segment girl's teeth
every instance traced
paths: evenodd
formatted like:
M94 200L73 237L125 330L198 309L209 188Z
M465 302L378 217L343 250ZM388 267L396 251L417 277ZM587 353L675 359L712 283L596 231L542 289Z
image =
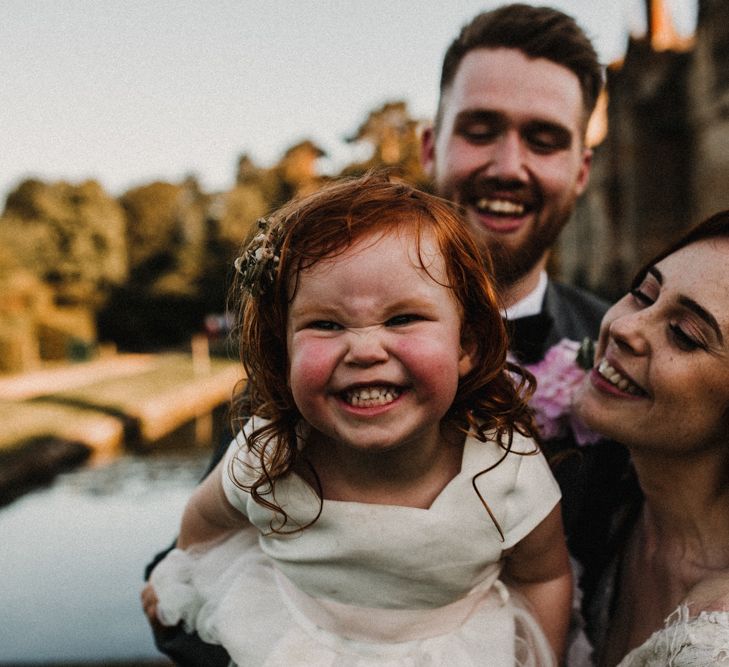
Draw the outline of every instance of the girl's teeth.
M349 404L355 407L369 407L385 405L395 400L401 394L400 390L393 387L369 387L345 392L344 397Z

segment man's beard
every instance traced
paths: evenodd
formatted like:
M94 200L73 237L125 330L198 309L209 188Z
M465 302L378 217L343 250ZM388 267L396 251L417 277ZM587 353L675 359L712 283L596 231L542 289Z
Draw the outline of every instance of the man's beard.
M569 219L572 208L566 210L555 211L547 220L536 219L534 225L526 239L516 248L507 246L494 236L490 236L486 242L492 259L497 284L503 288L509 288L523 278L534 268L544 255L556 242L562 229Z
M501 288L510 288L533 269L556 242L562 229L568 221L574 209L576 197L571 197L548 213L544 211L545 200L544 193L537 183L525 183L517 181L505 181L498 179L485 179L475 172L469 178L450 189L451 191L441 195L458 202L463 207L475 208L475 203L479 198L494 196L494 193L511 193L517 200L522 201L534 217L527 237L517 247L509 246L501 242L497 236L479 229L479 223L475 221L475 234L481 246L486 246L492 259L496 281Z

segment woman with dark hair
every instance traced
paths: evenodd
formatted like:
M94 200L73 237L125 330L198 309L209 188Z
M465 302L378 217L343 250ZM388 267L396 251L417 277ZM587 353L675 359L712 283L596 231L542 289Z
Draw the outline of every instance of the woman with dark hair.
M587 616L599 666L675 665L682 666L729 664L729 210L705 220L639 272L629 293L610 309L603 319L593 367L576 396L577 415L592 429L628 448L631 461L630 477L611 511L612 523L606 550L606 569L589 586L593 588Z

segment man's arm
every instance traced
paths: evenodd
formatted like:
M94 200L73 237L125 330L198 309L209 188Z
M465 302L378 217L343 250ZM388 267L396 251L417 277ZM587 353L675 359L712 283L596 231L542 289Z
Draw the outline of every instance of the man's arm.
M156 619L152 620L147 614L153 632L155 644L159 650L179 665L183 667L228 667L230 663L230 657L223 647L203 642L195 633L190 634L185 632L181 624L174 627L167 627L160 624ZM232 439L232 435L227 431L220 440L217 447L213 453L210 463L202 479L205 480L220 462L225 454ZM152 571L156 566L176 545L176 540L169 547L157 554L145 569L145 580L148 580ZM142 602L146 612L151 600L145 598L150 589L144 588L142 595Z
M230 532L248 525L248 519L230 503L225 494L222 481L223 469L225 462L221 461L216 467L195 490L184 509L177 545L180 550L208 543L215 543ZM157 611L158 601L152 583L146 583L141 594L143 608L150 622L154 624L158 617Z

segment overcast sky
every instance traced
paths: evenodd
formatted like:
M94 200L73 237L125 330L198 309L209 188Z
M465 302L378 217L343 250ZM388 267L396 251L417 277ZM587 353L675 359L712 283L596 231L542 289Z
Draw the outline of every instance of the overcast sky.
M330 154L330 168L338 167L355 157L342 139L355 131L368 112L388 100L405 99L416 118L430 118L435 108L441 59L447 46L463 24L479 11L502 4L496 0L179 0L0 0L0 79L4 85L0 115L0 197L26 177L78 181L94 177L114 196L137 184L159 179L176 182L189 173L196 174L207 191L226 189L232 186L238 154L246 151L262 166L273 164L288 146L310 137ZM622 56L629 31L643 28L642 0L554 0L551 4L573 14L594 41L604 63ZM693 31L696 0L667 0L680 31Z

